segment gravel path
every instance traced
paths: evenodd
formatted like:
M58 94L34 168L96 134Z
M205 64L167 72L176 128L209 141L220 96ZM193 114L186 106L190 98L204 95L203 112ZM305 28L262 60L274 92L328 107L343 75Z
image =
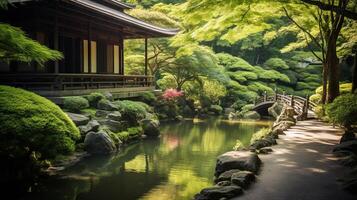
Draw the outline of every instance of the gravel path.
M335 129L331 126L316 120L310 120L308 121L299 121L298 124L287 131L285 136L280 136L278 144L272 148L274 152L268 155L259 155L264 164L259 175L256 183L241 196L234 199L245 200L356 200L357 197L342 190L341 185L337 180L350 170L338 164L335 157L331 153L333 146L338 143L342 133L341 129Z

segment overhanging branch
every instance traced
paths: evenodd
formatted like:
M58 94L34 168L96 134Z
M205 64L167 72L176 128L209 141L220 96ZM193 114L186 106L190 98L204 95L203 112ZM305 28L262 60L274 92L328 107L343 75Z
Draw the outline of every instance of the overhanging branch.
M345 17L355 20L357 20L357 13L349 10L346 9L348 8L342 9L339 7L334 5L330 5L322 2L318 0L301 0L302 2L313 5L317 6L322 10L328 11L332 11L336 13L344 16Z

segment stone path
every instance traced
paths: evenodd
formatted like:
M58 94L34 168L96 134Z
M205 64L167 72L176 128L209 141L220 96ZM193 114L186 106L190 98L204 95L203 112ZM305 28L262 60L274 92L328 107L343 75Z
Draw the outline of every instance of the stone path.
M256 183L251 186L244 195L234 199L245 200L356 200L357 197L342 190L341 185L337 180L350 170L338 164L335 157L331 153L333 146L338 143L342 133L341 129L335 129L331 126L316 120L310 120L308 121L299 121L297 125L286 131L286 135L280 137L278 141L278 145L271 147L275 151L268 155L259 155L264 164L259 175Z

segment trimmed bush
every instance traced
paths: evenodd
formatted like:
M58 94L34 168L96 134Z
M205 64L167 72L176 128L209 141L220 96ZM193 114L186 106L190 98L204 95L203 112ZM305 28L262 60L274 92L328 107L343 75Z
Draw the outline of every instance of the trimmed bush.
M352 125L357 123L357 94L346 94L336 98L331 104L327 105L327 107L326 112L330 120L336 123L342 124L348 128Z
M88 100L83 97L77 96L75 97L67 97L64 99L64 103L63 106L65 110L66 108L69 112L80 113L80 111L89 107L89 105Z
M154 105L155 103L156 101L157 103L157 98L153 92L145 92L141 94L139 99L143 102L150 105Z
M122 100L124 101L115 101L114 104L118 106L119 110L122 115L123 119L124 119L130 123L128 124L135 126L136 124L137 126L139 121L145 118L147 110L146 109L144 105L143 107L143 103L127 100Z
M90 95L85 96L85 97L88 101L90 106L96 108L98 104L99 101L103 99L107 99L106 98L104 95L104 94L96 92L95 93L91 93Z
M0 86L0 119L1 123L0 130L0 153L15 157L15 158L31 154L31 152L36 152L41 154L40 159L51 159L58 155L72 153L75 149L75 140L79 139L80 135L79 130L67 115L56 105L49 100L34 93L21 89L5 86Z
M220 105L211 105L209 109L209 111L213 112L218 115L222 113L223 109Z

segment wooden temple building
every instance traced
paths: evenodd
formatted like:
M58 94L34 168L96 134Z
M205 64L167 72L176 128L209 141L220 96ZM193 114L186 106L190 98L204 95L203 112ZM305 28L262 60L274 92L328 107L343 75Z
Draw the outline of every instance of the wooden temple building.
M118 0L9 0L10 4L8 9L0 11L0 21L20 28L26 32L28 36L53 49L61 51L64 56L63 60L47 62L44 67L34 63L26 63L12 62L8 64L0 63L0 84L4 84L29 89L43 96L53 99L65 96L85 95L94 92L107 91L119 95L130 96L142 91L153 89L153 77L147 74L147 38L168 37L176 34L178 30L169 30L152 25L124 13L124 9L129 9L133 7ZM125 68L124 63L124 39L145 39L145 74L138 76L124 75Z

